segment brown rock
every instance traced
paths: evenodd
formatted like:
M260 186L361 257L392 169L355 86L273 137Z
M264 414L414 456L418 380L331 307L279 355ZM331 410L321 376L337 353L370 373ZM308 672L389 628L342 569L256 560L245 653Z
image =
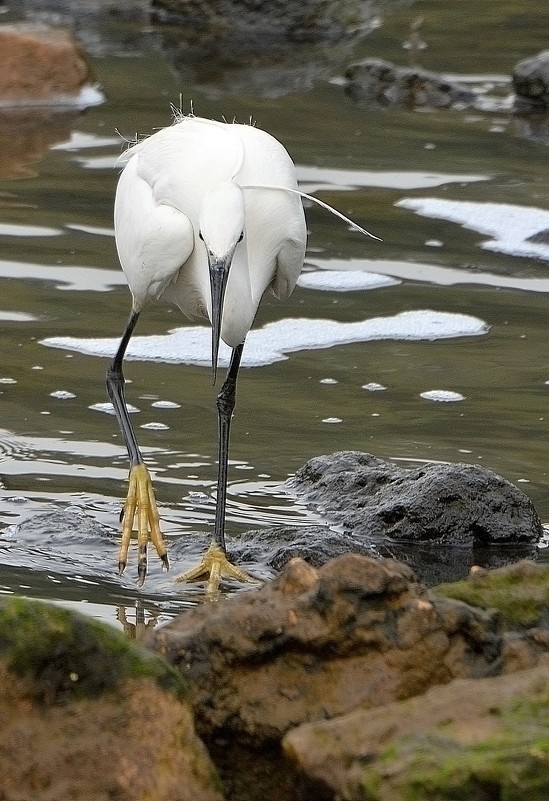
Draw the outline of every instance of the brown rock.
M421 693L436 684L444 684L457 677L479 677L499 673L503 669L502 654L505 643L497 612L475 609L462 602L429 594L406 566L389 559L377 560L362 556L346 554L315 571L298 558L292 561L276 580L256 592L242 593L223 604L207 605L187 612L153 634L152 646L174 664L188 680L198 728L205 735L236 733L258 744L278 740L289 729L303 722L335 717L359 706L372 707ZM534 662L545 647L528 639L524 645Z
M549 788L547 760L549 693L549 662L546 658L542 666L510 675L478 681L460 680L432 689L423 696L373 710L362 708L334 720L304 725L286 735L283 744L287 753L308 777L344 801L357 801L369 798L379 801L404 801L409 798L470 800L512 798L516 801L545 801Z
M44 25L22 23L0 26L0 105L32 105L65 102L71 98L76 98L84 86L93 84L93 76L91 68L85 55L67 30L50 28Z
M36 698L32 681L19 679L0 662L0 728L2 735L0 746L0 797L3 801L75 799L79 801L132 801L145 798L156 801L221 801L222 794L215 790L217 779L205 749L195 733L191 714L186 705L164 691L151 679L129 679L119 690L96 697L50 704Z
M0 795L1 801L68 801L73 798L82 801L221 801L218 776L202 742L196 735L182 677L156 655L142 649L113 628L63 608L14 596L5 596L0 599Z

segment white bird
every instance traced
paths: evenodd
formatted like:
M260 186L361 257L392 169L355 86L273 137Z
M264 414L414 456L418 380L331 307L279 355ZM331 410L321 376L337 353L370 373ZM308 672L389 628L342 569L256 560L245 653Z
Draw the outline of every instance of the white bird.
M151 540L167 570L169 563L150 477L129 418L124 395L123 358L140 313L148 301L161 299L176 304L187 317L207 317L212 324L212 369L215 383L220 338L233 349L229 368L217 400L219 427L219 452L216 511L212 543L200 565L179 578L190 581L208 577L208 592L216 591L223 576L246 581L255 580L227 561L224 535L230 424L235 402L236 382L245 339L264 293L269 287L280 300L290 296L303 266L307 235L302 196L322 205L365 234L373 236L324 203L298 190L295 166L281 142L255 126L221 122L177 114L174 123L129 148L120 159L126 164L118 182L114 211L117 252L133 298L131 314L118 349L107 372L107 387L130 458L129 488L124 506L119 571L125 570L133 523L137 516L139 584L144 582L147 569L147 544Z

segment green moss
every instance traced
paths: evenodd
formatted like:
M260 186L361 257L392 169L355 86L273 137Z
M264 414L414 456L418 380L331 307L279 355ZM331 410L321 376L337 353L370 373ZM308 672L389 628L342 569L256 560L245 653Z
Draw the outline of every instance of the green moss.
M496 741L487 741L479 745L460 748L450 746L441 752L440 745L431 741L431 755L419 754L409 768L406 779L406 791L402 797L408 801L421 798L426 800L443 798L448 801L479 801L484 798L498 798L519 801L546 801L549 793L549 777L548 773L549 741L546 735L520 743L515 736Z
M495 798L504 801L546 801L549 796L549 726L547 722L548 706L543 703L537 707L534 721L516 713L516 709L508 709L504 728L497 734L479 743L463 744L448 736L429 734L401 739L380 756L374 765L366 766L357 794L358 798L376 799L376 794L368 795L368 790L388 778L394 789L394 798L400 801L490 801Z
M549 567L530 563L519 563L511 567L499 569L462 581L440 585L433 590L434 593L465 602L473 606L498 609L506 623L512 626L529 627L546 624L549 606Z
M17 675L33 678L37 696L46 700L55 701L98 694L112 689L126 678L151 677L162 687L182 697L185 693L181 676L160 657L141 648L111 627L84 616L59 607L15 597L0 601L0 656Z

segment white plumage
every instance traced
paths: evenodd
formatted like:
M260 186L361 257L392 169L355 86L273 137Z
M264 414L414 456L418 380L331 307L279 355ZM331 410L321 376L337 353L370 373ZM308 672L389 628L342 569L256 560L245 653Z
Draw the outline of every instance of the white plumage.
M212 316L207 248L216 245L217 256L222 257L219 245L245 234L235 247L225 292L220 336L232 348L242 343L253 321L263 293L270 286L278 298L287 298L293 290L303 265L306 242L306 225L300 196L283 189L297 190L295 167L285 148L268 133L248 125L221 123L195 117L184 117L172 126L161 130L127 150L122 159L127 164L120 178L115 201L115 233L120 261L138 309L150 298L160 298L175 303L188 317ZM240 190L243 196L244 218L242 222L234 196ZM199 241L202 226L204 242Z
M160 528L152 483L128 415L124 394L123 357L139 316L147 301L159 299L176 304L188 317L208 317L212 325L212 367L215 381L220 337L232 348L231 362L218 398L219 438L217 496L213 541L200 566L182 575L182 580L197 580L207 576L209 592L216 591L222 577L254 580L226 560L224 531L230 424L235 402L236 384L244 342L265 291L270 287L277 297L286 298L292 293L304 262L307 234L301 196L308 197L367 235L366 231L318 199L306 195L298 190L295 166L284 147L273 136L250 125L220 123L192 116L179 116L174 123L129 148L120 159L125 165L119 180L115 202L115 233L119 258L133 296L132 311L118 349L107 373L107 386L130 457L129 489L123 512L123 526L119 560L120 573L125 569L134 519L138 529L138 577L142 584L147 570L147 545L150 539L167 568L167 550Z

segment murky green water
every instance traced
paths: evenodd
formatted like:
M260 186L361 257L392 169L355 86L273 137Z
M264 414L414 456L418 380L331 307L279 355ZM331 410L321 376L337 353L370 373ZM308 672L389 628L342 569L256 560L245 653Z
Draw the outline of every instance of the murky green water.
M503 104L513 63L546 47L549 17L545 2L415 2L382 16L380 25L348 59L375 54L403 64L409 57L403 46L411 20L422 13L427 47L420 55L423 66L468 78L484 97L494 98L491 111L465 110L437 111L373 110L350 99L337 81L314 81L315 71L294 65L295 90L279 94L266 69L225 71L216 65L194 65L178 74L158 33L106 30L92 60L107 101L83 115L27 115L24 120L0 119L0 275L1 279L0 458L0 590L82 604L92 614L114 620L116 608L143 605L162 620L195 598L191 592L182 596L151 558L151 578L140 593L134 585L134 563L122 579L115 574L117 520L127 472L127 459L113 417L90 407L105 402L104 375L108 360L43 344L50 337L118 337L129 312L129 293L118 270L112 228L112 204L117 175L114 162L122 147L115 130L129 137L169 123L171 101L208 117L250 118L282 140L298 164L302 185L382 237L382 243L364 239L317 207L307 209L310 232L308 267L363 270L395 276L400 283L382 288L349 292L298 288L286 304L265 299L256 327L284 318L313 318L348 323L424 309L474 316L489 326L489 333L429 341L377 340L288 352L286 360L242 371L232 444L229 533L278 522L307 522L312 517L280 488L285 479L313 455L355 448L408 465L427 460L480 462L514 482L530 495L543 519L548 519L549 383L547 316L549 253L523 256L483 248L483 243L512 234L520 225L504 205L493 212L500 234L485 230L473 212L467 224L421 215L397 202L425 198L527 207L534 217L549 207L548 144L528 137ZM128 401L140 409L133 419L153 471L166 532L175 549L174 572L185 570L197 556L192 532L209 532L213 526L216 428L214 393L206 367L133 360L126 368ZM112 541L46 530L40 523L28 530L26 521L70 507L84 512L113 531ZM140 320L138 335L162 334L188 324L175 310L155 305ZM429 389L458 392L464 400L444 403L420 397ZM153 406L156 400L178 403L177 409ZM376 392L362 388L373 381L387 388Z

